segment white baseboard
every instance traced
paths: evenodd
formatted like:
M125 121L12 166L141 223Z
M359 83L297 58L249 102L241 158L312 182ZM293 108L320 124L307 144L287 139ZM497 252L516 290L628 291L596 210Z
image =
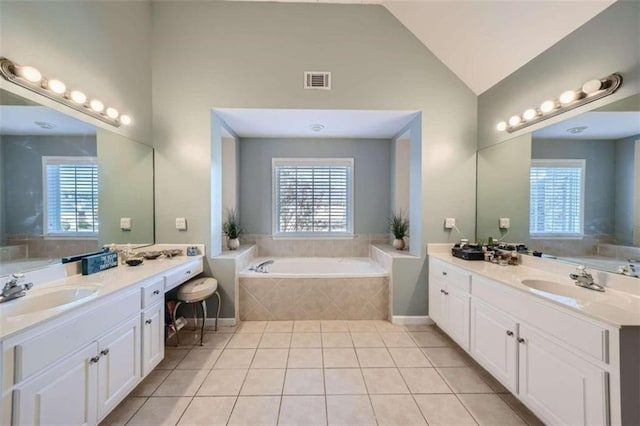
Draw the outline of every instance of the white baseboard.
M235 318L218 318L218 326L235 326L236 322ZM215 318L207 318L205 322L205 327L211 328L215 327ZM187 326L193 328L194 324L193 323L193 318L186 318ZM198 320L198 324L201 326L200 317Z
M429 316L392 316L392 324L411 325L431 325L435 322L429 318Z

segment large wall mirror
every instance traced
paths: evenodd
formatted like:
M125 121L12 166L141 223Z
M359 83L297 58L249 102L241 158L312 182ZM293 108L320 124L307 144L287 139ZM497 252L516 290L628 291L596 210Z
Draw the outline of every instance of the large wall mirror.
M60 262L62 257L95 251L108 243L145 245L154 243L153 177L153 148L87 123L4 90L0 90L0 276L36 269ZM131 218L131 230L123 230L120 226L120 218Z
M526 243L530 249L560 260L609 271L640 275L640 94L627 98L478 151L477 224L477 239L486 241L488 237L514 243ZM510 218L510 229L499 229L499 218Z

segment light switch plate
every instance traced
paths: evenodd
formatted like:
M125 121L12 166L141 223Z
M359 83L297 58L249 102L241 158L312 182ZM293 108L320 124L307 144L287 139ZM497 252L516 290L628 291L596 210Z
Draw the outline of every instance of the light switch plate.
M176 229L182 231L188 230L187 229L187 227L186 218L176 218Z
M445 221L445 228L448 229L453 229L456 225L456 219L454 218L446 218Z
M509 229L510 227L510 218L500 218L499 221L499 228L502 229Z
M120 218L120 226L121 230L127 231L131 230L132 224L132 220L131 218L123 217L124 218Z

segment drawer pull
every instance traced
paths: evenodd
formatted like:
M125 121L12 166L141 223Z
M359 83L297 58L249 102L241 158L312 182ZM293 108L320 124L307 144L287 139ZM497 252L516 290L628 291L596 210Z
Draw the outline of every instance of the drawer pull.
M152 319L147 319L145 322L145 324L150 324L152 323Z
M523 338L518 338L518 342L521 344L524 344L525 343L525 339Z
M448 275L446 274L448 273L443 271L442 274L444 276Z
M191 274L191 270L187 270L186 273L186 275L190 275Z
M444 294L448 296L449 294L449 292L445 291L444 290Z
M158 290L154 290L153 293L153 295L157 295L161 292Z
M104 356L105 356L109 354L109 349L107 348L103 350L99 353Z
M442 289L440 289L440 292L443 294L446 292Z
M512 336L515 334L511 331L509 329L508 331L507 329L506 334L511 337Z
M91 364L97 363L100 359L100 357L99 356L95 356L91 358L90 361Z

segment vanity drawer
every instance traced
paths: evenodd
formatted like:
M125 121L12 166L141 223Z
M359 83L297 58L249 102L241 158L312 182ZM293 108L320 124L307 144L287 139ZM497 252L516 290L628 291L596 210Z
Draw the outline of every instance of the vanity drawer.
M565 311L560 307L552 306L537 297L518 290L509 288L504 284L473 275L473 296L478 298L524 322L529 324L571 346L599 361L609 363L609 331L604 327Z
M166 292L172 289L194 277L203 271L202 260L198 260L196 261L190 262L183 266L178 268L174 271L168 274L164 277L165 281L164 286Z
M160 278L155 278L146 284L142 288L142 310L150 306L159 301L163 300L165 291L164 290L164 277L158 277Z
M15 362L14 367L14 383L19 383L43 368L55 362L64 356L89 343L132 315L139 315L140 309L140 300L139 289L122 296L100 304L88 312L83 312L79 315L73 317L53 329L47 330L42 333L16 345L14 351Z
M437 277L439 280L459 289L464 292L470 292L470 288L471 274L464 270L450 265L435 259L430 259L430 273L433 277Z

